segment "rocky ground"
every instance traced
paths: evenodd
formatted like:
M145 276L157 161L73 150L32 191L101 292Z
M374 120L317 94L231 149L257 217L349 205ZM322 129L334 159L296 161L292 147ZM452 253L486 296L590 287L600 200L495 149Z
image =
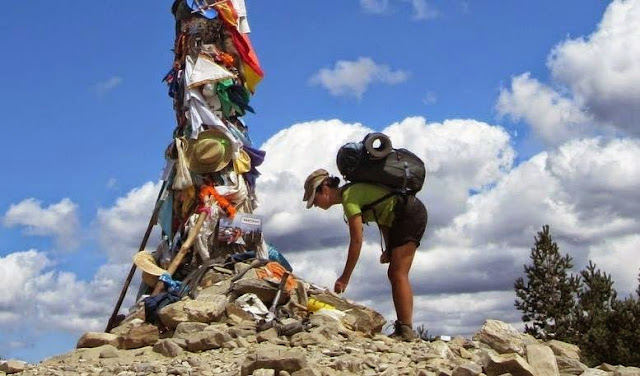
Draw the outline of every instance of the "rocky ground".
M606 365L591 369L579 361L579 349L572 345L557 341L541 342L518 332L503 322L488 320L472 340L457 337L447 342L439 340L429 342L421 340L410 343L397 341L380 334L369 337L340 327L339 323L323 319L314 321L310 329L290 336L278 335L275 327L259 333L247 323L236 325L220 324L200 326L195 323L180 324L173 338L158 339L153 345L134 349L119 349L109 343L91 348L81 348L64 355L54 357L36 365L12 364L15 368L10 370L4 365L0 374L18 372L22 375L259 375L299 376L308 375L412 375L467 376L488 375L540 376L565 375L606 376L640 375L640 368Z
M242 264L232 270L219 268L206 275L195 299L187 298L160 309L158 326L144 322L144 307L138 307L118 326L109 333L87 332L78 340L77 350L31 365L13 359L0 364L0 376L8 374L33 375L256 375L264 376L349 375L495 376L502 375L525 376L559 376L563 375L610 376L640 375L639 368L603 364L592 369L580 362L580 349L573 345L557 341L541 342L500 321L487 320L472 339L457 337L450 340L403 342L392 339L380 333L385 320L379 313L348 301L301 281L273 306L278 306L275 317L265 313L258 300L267 306L276 300L276 289Z

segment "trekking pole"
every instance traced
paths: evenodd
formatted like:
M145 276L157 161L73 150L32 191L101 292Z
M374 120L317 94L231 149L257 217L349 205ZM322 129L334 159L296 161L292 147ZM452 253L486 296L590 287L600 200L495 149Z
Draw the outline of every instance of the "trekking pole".
M287 270L283 275L279 284L278 289L275 296L266 318L266 321L269 322L275 319L276 319L276 317L275 312L281 296L282 292L285 288L286 283L290 274Z
M141 252L145 247L151 232L154 226L157 221L157 217L159 210L164 202L164 199L161 199L162 196L166 187L167 181L164 181L161 187L156 200L156 204L140 246L138 252ZM119 297L105 329L105 332L108 332L112 329L115 318L120 308L125 296L133 276L136 270L135 262L131 267Z

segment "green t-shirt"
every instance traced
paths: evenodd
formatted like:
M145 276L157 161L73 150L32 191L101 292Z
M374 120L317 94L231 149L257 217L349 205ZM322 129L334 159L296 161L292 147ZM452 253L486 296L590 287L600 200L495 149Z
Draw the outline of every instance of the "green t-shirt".
M345 215L348 218L358 214L362 214L363 223L376 222L374 215L374 210L377 217L379 225L390 227L394 218L394 214L393 210L396 202L396 194L375 205L372 209L362 213L361 207L371 203L389 193L389 189L377 185L365 183L356 183L346 187L342 193L342 203Z

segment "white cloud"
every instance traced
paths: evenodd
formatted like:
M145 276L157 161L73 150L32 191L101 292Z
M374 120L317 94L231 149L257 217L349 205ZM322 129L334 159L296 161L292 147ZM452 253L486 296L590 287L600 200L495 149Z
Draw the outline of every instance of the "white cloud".
M601 134L611 134L615 128L633 136L640 136L640 49L640 44L636 42L640 37L640 0L616 0L609 5L597 30L588 36L565 40L554 47L549 55L547 63L554 81L550 84L543 84L526 73L513 77L510 89L502 89L496 106L499 113L530 124L534 133L549 145L556 146L573 138Z
M401 2L410 3L413 13L412 18L416 20L426 20L435 18L440 14L437 10L425 0L403 0ZM392 12L389 0L360 0L361 7L367 12L377 14L386 14Z
M611 236L638 231L638 195L634 187L640 186L640 169L634 161L640 156L640 146L638 142L626 140L615 140L607 142L600 139L588 139L569 142L556 151L542 153L523 163L513 170L491 190L471 198L467 212L457 217L450 228L439 234L449 239L464 239L472 244L482 244L489 242L507 241L511 238L520 238L547 223L558 233L575 243L582 242L590 243ZM445 236L446 231L454 231L450 236ZM522 215L523 208L527 208L527 215ZM482 213L494 213L497 215L482 215Z
M638 286L639 271L637 266L634 262L637 258L638 247L640 244L640 235L637 233L633 234L629 234L618 237L607 237L601 242L595 243L589 247L589 257L600 269L610 274L612 270L616 272L613 278L614 282L614 287L618 292L620 298L624 298L636 290ZM637 268L629 267L620 267L627 262L634 264Z
M109 208L100 208L97 213L96 222L99 240L103 248L109 257L110 261L115 263L130 262L132 256L138 249L152 213L157 195L160 188L160 183L147 182L140 187L133 189L124 197L118 198L115 205ZM157 241L153 235L150 238L150 244Z
M321 86L328 90L333 96L351 96L360 99L367 90L371 84L380 83L391 85L397 84L406 81L409 76L407 72L400 70L393 70L386 65L375 63L371 58L365 57L361 57L354 61L349 61L341 60L336 62L333 69L324 68L313 75L310 79L310 83Z
M113 90L121 85L123 81L122 77L117 76L113 76L105 80L97 83L93 87L94 92L99 96L102 96Z
M501 89L496 106L499 115L508 115L517 121L523 120L529 124L535 134L547 144L552 145L559 145L575 137L589 133L590 118L572 99L563 96L551 88L530 77L530 73L525 73L512 78L511 87Z
M53 265L48 257L44 254L35 250L31 250L24 252L12 253L4 257L0 258L0 284L6 288L5 293L0 295L0 304L3 308L1 311L6 314L11 314L10 310L6 309L7 306L14 304L18 301L24 299L23 293L23 289L27 282L32 281L43 269ZM14 313L19 317L19 312Z
M519 314L513 310L513 303L515 299L514 291L485 291L487 292L451 294L437 294L417 297L414 302L415 322L425 324L431 335L459 335L470 337L479 330L486 319L493 318L499 318L517 328L523 329Z
M614 218L635 218L640 209L637 189L640 185L640 169L637 162L640 158L640 140L634 139L621 139L605 140L601 138L576 140L566 144L550 154L547 167L551 174L561 182L563 188L567 193L571 193L571 204L580 209L579 215L584 219L610 216L612 224Z
M423 190L419 195L427 202L430 216L429 232L445 225L456 215L465 210L465 203L471 192L481 191L495 184L510 168L516 155L510 144L510 138L506 131L502 128L473 120L454 119L439 123L428 123L422 117L413 117L391 125L384 130L391 138L395 147L404 147L413 151L424 160L427 167L427 181Z
M432 91L428 91L425 95L422 101L423 103L428 105L432 105L436 103L438 99L436 93L435 93Z
M369 12L374 13L383 13L387 11L389 4L389 0L360 0L360 4L362 8Z
M12 204L4 215L3 222L6 227L20 226L25 227L24 233L28 235L43 236L54 236L59 247L66 249L73 249L78 245L77 234L79 223L77 212L77 205L67 198L62 199L59 203L49 205L48 207L44 208L41 202L33 198L29 198L22 201L17 204Z
M117 188L118 184L118 182L116 178L109 178L106 185L108 189L113 189Z
M439 13L436 9L425 0L406 0L411 3L413 10L413 18L416 20L427 20L432 19L438 17Z
M640 135L640 42L640 0L615 0L609 5L596 31L589 36L565 40L553 49L548 60L548 65L555 79L569 87L580 105L587 109L600 123L613 125L634 135Z
M52 269L56 265L44 252L33 250L12 253L0 258L0 283L6 288L0 299L0 329L4 334L0 342L0 349L8 351L20 344L27 345L45 331L59 330L78 335L86 331L98 331L103 330L118 293L128 265L103 265L90 282L78 280L76 274ZM126 299L124 307L132 305L132 294Z

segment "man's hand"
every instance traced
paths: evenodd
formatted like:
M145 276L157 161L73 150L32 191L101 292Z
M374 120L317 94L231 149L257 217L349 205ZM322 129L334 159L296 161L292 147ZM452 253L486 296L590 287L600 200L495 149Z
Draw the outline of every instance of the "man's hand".
M349 282L349 278L348 278L343 275L336 280L334 287L334 292L339 293L343 293L346 289Z

